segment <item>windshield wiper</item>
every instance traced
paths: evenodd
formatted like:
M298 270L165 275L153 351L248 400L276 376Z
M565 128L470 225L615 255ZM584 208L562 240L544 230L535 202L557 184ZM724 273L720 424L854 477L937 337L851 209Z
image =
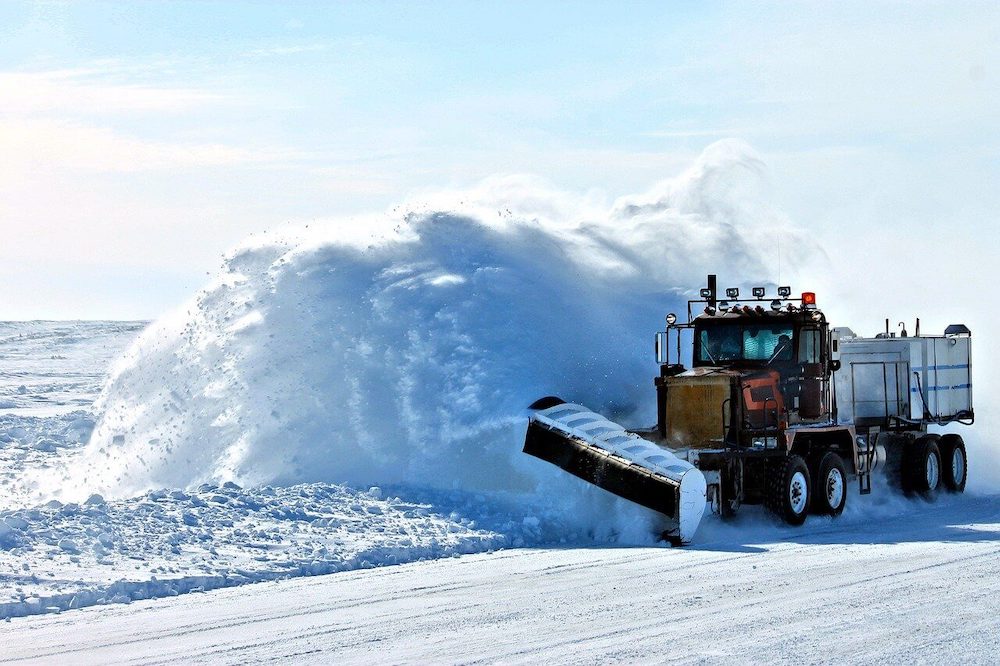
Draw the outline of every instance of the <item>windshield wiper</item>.
M771 356L768 360L765 365L770 366L778 357L783 352L790 347L791 343L790 341L786 341L779 344L775 349Z
M707 337L703 332L702 337L702 349L709 359L711 363L716 364L717 361L712 354L707 343Z

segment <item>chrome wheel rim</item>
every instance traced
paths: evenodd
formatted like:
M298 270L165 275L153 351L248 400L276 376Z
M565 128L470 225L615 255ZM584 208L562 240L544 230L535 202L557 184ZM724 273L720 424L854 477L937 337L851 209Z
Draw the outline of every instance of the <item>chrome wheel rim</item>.
M839 507L844 497L845 488L844 477L840 470L836 468L832 468L829 472L826 481L826 491L829 508L835 509Z
M964 452L959 448L955 448L953 451L951 463L952 471L952 478L956 485L960 485L964 480L965 470L966 468Z
M792 476L789 485L789 494L790 506L795 514L802 514L805 509L808 497L808 489L805 475L800 471L796 471Z
M926 464L926 476L927 486L929 490L935 490L938 486L940 471L938 457L932 452L928 454Z

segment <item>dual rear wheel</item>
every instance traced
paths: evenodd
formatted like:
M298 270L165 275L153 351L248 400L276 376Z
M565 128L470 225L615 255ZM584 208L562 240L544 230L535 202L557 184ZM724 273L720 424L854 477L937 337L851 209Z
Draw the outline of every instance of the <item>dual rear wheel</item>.
M848 480L846 466L841 456L834 452L830 451L821 456L816 466L815 501L813 507L814 513L823 515L838 516L843 512L847 499Z
M905 448L902 460L903 466L901 479L904 492L931 498L940 490L959 493L963 492L966 486L968 465L964 442L959 435L949 434L941 436L934 434L927 434L918 438Z
M773 460L768 468L767 477L766 506L790 525L801 525L810 512L826 515L837 516L842 512L846 503L848 485L846 467L841 457L833 452L825 452L810 469L801 456L795 455Z

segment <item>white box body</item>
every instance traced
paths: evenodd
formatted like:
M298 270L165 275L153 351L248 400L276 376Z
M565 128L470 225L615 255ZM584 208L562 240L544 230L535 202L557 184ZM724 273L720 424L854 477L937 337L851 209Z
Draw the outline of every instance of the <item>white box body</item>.
M877 425L897 419L913 422L929 423L950 421L972 414L971 337L967 335L861 338L855 337L847 329L837 329L838 351L841 368L834 373L834 387L836 392L838 423L861 425Z

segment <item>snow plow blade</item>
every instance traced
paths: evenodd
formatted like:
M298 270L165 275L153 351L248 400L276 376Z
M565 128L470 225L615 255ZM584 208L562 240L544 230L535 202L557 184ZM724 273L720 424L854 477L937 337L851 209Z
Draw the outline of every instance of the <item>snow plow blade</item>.
M545 398L533 404L523 451L557 466L584 480L612 493L665 515L671 523L664 535L674 544L689 543L698 527L706 505L706 482L702 473L690 463L675 456L669 451L626 430L619 425L577 404L563 402L555 398Z

